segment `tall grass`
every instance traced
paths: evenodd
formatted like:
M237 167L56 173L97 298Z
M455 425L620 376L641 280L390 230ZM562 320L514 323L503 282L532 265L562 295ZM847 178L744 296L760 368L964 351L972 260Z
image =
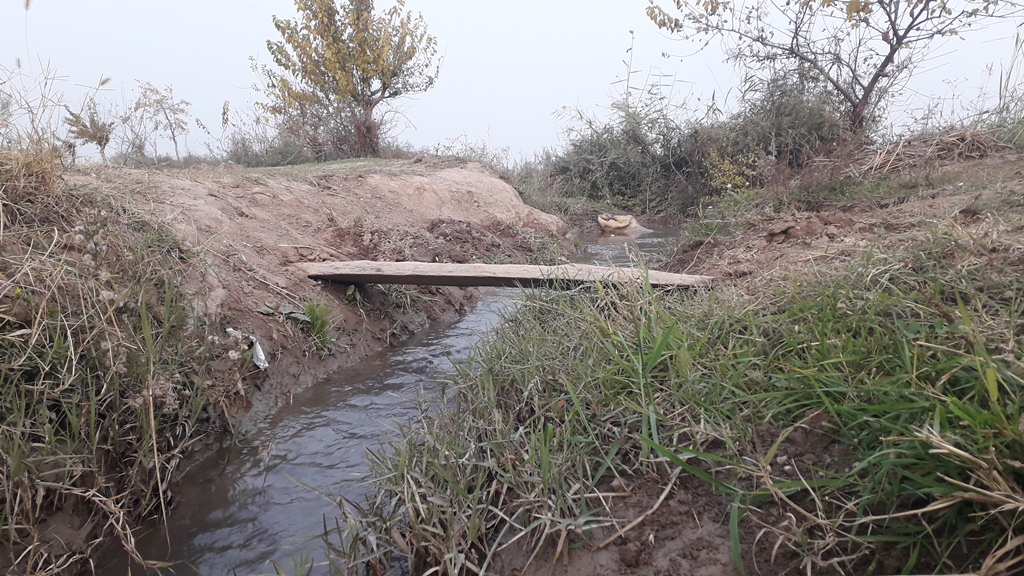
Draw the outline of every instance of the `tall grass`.
M0 568L5 573L52 574L73 572L85 564L91 551L106 537L116 537L134 555L133 525L142 517L166 515L169 481L188 447L212 422L205 390L206 327L195 318L193 307L179 286L192 261L172 235L135 217L124 205L96 191L70 189L63 180L62 147L54 110L61 105L48 84L8 91L16 77L0 87L8 100L8 115L0 120L0 414L0 458Z
M187 446L210 422L204 390L205 327L195 324L192 307L179 288L180 250L163 234L137 221L121 221L110 212L80 213L58 207L85 199L70 195L53 202L58 221L44 227L23 217L1 232L5 248L0 260L0 322L5 330L0 340L0 399L6 420L0 431L0 451L7 461L0 475L0 538L10 566L29 573L51 573L51 568L85 557L103 535L115 531L131 551L133 522L145 516L165 514L168 483ZM58 546L48 540L44 522L59 510L82 522L79 542Z
M1021 83L1024 78L1022 71L1024 64L1024 34L1018 33L1015 37L1014 48L1007 64L1000 71L997 95L999 99L993 108L981 114L980 124L993 131L1002 142L1013 146L1019 151L1024 149L1024 91L1021 87Z
M333 322L329 315L330 310L324 302L311 299L305 303L303 312L306 319L308 319L307 329L315 347L321 355L329 355L333 350L333 343L330 333Z
M994 233L971 235L951 224L890 253L880 249L816 282L794 276L780 285L720 286L712 292L665 294L642 288L532 293L517 314L509 315L447 392L448 402L433 408L371 459L380 494L366 516L353 515L333 551L353 563L410 561L414 570L438 569L444 573L483 573L498 551L514 542L560 550L577 539L593 542L611 518L598 495L600 484L614 477L683 472L712 483L735 501L734 541L779 547L778 568L811 573L836 567L849 573L879 573L886 569L875 558L897 558L903 571L975 571L986 574L1020 571L1023 541L1024 401L1024 295L1019 284L1024 258L1017 244ZM772 512L792 520L782 525L770 521Z

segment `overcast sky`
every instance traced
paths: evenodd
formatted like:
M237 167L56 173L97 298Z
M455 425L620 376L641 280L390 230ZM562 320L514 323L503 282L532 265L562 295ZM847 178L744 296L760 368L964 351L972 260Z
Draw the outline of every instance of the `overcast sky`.
M510 148L515 156L558 145L564 122L554 114L563 106L598 109L611 101L625 72L632 31L636 32L633 55L634 83L642 83L649 73L675 76L677 95L692 93L691 100L728 93L737 76L715 50L695 54L693 46L666 36L645 18L646 0L407 0L407 8L422 13L445 58L436 88L401 105L410 124L398 138L422 147L465 136L470 142ZM111 77L108 96L119 102L123 91L131 99L136 79L174 88L174 96L192 102L192 113L209 126L218 126L223 101L243 110L254 98L248 58L270 64L264 42L277 37L270 16L294 17L294 3L288 0L181 0L158 2L134 0L35 0L26 12L23 0L2 0L0 7L0 66L12 68L20 62L23 70L36 75L47 66L59 76L70 101L80 100L83 85L95 85L101 77ZM914 87L929 94L976 95L985 64L1008 59L1014 27L1009 23L962 40L950 40Z

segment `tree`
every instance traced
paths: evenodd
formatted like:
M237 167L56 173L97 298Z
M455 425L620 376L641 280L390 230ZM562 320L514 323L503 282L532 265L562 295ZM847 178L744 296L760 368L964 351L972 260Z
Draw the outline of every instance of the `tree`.
M138 98L132 102L125 101L123 109L117 115L118 124L112 128L108 142L112 143L123 164L133 160L145 163L148 157L154 162L159 160L159 144L161 137L168 139L172 142L176 160L181 161L179 140L183 139L188 134L190 102L183 100L175 100L172 86L167 86L162 90L150 83L137 80L138 88Z
M1019 15L1021 6L1019 0L741 0L700 0L692 3L681 0L672 0L678 15L673 15L652 1L646 13L660 27L689 38L702 38L706 41L718 35L727 41L727 53L730 59L747 64L770 65L789 63L814 72L826 82L845 105L850 130L860 135L869 126L873 115L897 82L906 81L931 42L943 37L954 36L980 22Z
M379 156L381 119L374 113L382 102L430 89L438 74L436 39L428 33L422 16L405 12L403 0L380 15L375 14L373 0L342 0L337 6L333 0L296 0L298 19L272 19L283 40L266 42L273 60L283 73L264 68L270 102L265 109L284 121L284 128L300 135L319 154L329 149L337 155Z
M137 80L139 88L139 96L132 107L134 115L142 117L148 117L156 132L162 132L172 141L176 160L180 162L179 139L187 135L189 123L189 111L192 104L185 100L174 100L172 86L166 86L162 91L150 83ZM158 155L155 140L153 146L154 160Z

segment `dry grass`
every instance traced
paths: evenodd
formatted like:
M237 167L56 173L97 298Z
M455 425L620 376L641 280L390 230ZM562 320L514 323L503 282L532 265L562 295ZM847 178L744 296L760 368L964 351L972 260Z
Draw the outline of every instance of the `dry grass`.
M859 176L865 174L881 174L915 170L934 165L946 165L982 159L1001 152L1012 150L1012 146L1006 144L996 138L993 131L966 128L946 131L938 134L919 134L894 142L879 150L865 150L860 154L861 158L853 162L853 166L858 167Z
M177 286L193 263L171 234L144 222L112 198L84 190L65 190L58 157L49 148L30 146L0 150L0 327L0 407L5 417L0 429L0 451L5 461L0 472L0 565L4 571L39 575L75 572L104 538L114 534L131 553L135 547L131 527L142 517L166 514L167 486L190 443L202 432L218 425L205 408L214 399L206 397L203 362L208 353L205 326L194 318L192 306Z
M12 195L0 194L3 226L0 235L0 358L0 400L6 420L0 428L0 450L7 460L0 475L0 543L5 555L0 567L31 574L54 574L82 562L105 534L117 533L130 551L133 545L131 526L141 517L166 514L167 485L190 442L211 425L204 394L204 360L207 356L206 327L197 323L187 299L177 287L188 264L186 252L167 234L93 193L32 188L52 185L55 180L39 174L34 182L22 181Z

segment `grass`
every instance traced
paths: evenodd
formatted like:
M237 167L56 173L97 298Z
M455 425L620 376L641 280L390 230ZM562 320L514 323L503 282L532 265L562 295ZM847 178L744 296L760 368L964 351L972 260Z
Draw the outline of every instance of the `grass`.
M737 547L750 548L755 537L781 551L778 561L802 572L838 568L851 573L884 573L888 567L874 559L895 558L903 572L1012 573L1021 569L1024 463L1024 364L1020 350L1024 342L1024 251L996 228L979 234L950 223L899 247L877 248L820 281L791 277L776 285L719 286L715 291L665 295L644 287L530 294L518 313L510 314L436 404L385 448L370 455L379 493L373 505L351 515L332 548L338 565L409 563L415 572L434 568L448 574L484 572L500 549L516 541L531 550L591 544L612 516L595 495L610 478L669 474L678 469L711 483L737 503L732 526ZM814 438L806 460L793 457L801 434ZM780 527L772 513L793 519Z
M34 85L18 73L0 69L0 98L5 112L0 118L0 414L0 459L0 568L3 572L41 575L65 573L78 569L104 535L116 534L127 549L133 550L132 522L139 517L164 512L166 481L194 433L204 425L196 365L186 360L194 328L172 276L180 267L158 231L131 218L127 213L90 195L68 194L61 185L66 151L54 130L58 107L53 105L54 77L48 74ZM50 531L46 522L60 511L69 530Z
M325 303L310 299L304 304L304 314L308 321L307 329L318 351L322 354L330 354L333 350L333 340L330 335L330 330L334 324L329 315L329 307Z
M166 515L169 482L189 445L204 431L220 426L207 406L216 403L205 391L206 327L196 320L191 303L179 287L193 261L172 235L135 217L129 209L93 191L67 189L60 184L59 159L42 148L0 149L0 291L0 410L5 416L0 428L0 562L4 571L39 575L65 573L79 568L105 536L118 537L131 554L134 550L132 527L142 517ZM47 521L55 515L67 521L71 532L50 532Z

